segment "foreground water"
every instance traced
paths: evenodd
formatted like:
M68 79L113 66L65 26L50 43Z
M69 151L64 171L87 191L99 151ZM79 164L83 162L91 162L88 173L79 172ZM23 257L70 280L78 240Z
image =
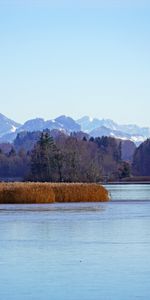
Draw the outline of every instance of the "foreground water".
M56 300L123 300L143 299L146 300L150 299L150 290L149 286L150 268L150 185L116 185L108 186L113 199L112 202L106 203L57 204L45 205L0 205L0 300L45 300L49 299Z

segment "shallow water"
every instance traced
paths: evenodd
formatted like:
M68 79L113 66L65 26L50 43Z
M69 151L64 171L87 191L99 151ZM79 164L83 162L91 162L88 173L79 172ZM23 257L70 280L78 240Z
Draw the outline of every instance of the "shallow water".
M150 185L129 185L125 186L107 186L109 189L113 198L112 202L106 203L89 203L37 205L0 205L0 300L22 300L26 299L39 300L45 300L49 299L56 300L125 300L142 299L146 300L150 299L150 290L149 286L150 270Z

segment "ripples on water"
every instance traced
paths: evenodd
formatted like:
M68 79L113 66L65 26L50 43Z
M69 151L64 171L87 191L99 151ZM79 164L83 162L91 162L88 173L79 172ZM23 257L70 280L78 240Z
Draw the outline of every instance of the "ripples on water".
M111 193L113 200L108 203L82 203L39 205L0 205L0 300L45 300L49 299L56 300L126 300L142 299L146 300L150 299L149 279L150 277L150 261L149 257L150 251L150 185L111 185L107 186Z

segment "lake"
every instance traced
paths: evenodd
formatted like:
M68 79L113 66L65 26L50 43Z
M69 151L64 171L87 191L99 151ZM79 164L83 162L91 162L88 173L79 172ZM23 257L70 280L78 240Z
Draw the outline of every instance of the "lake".
M37 205L0 205L0 299L3 300L50 300L128 300L141 299L146 300L150 299L150 286L149 282L150 274L150 185L107 185L112 197L112 201L107 203L89 203Z

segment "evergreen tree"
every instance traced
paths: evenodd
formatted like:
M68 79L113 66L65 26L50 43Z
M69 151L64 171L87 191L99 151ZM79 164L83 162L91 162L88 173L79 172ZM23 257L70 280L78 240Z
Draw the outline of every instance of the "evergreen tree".
M56 164L55 157L56 151L56 147L52 137L49 136L49 133L45 132L44 131L41 135L39 142L36 144L32 152L31 157L31 178L36 181L52 181L53 179L53 173L55 169Z

